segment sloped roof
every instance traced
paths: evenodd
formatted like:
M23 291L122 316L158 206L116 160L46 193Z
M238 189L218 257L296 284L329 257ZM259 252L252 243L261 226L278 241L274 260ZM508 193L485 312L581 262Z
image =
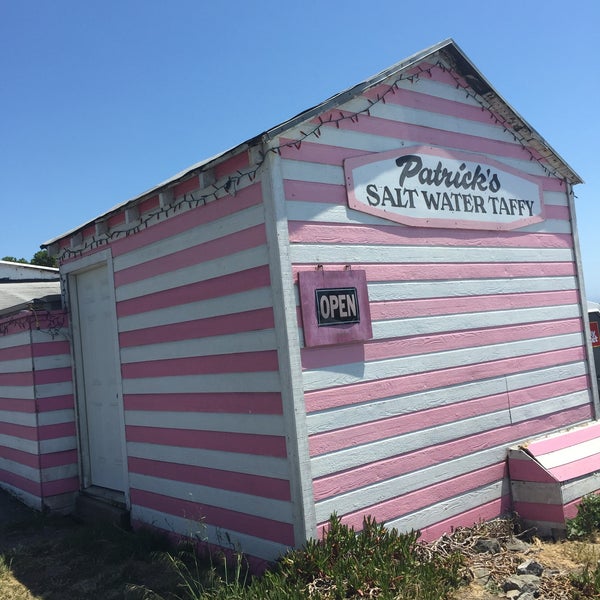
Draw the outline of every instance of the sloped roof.
M36 282L22 282L0 283L0 316L9 313L13 313L26 308L30 305L33 300L43 298L47 296L60 294L60 281L38 281Z
M557 174L572 184L582 183L582 179L525 119L497 92L452 39L448 39L417 53L354 86L333 96L317 105L220 154L195 164L139 195L115 206L95 219L46 242L41 247L47 247L64 238L80 231L92 223L105 218L178 183L203 170L245 149L259 144L264 140L270 140L302 123L351 100L371 88L383 83L392 78L439 54L452 66L453 70L467 82L471 88L490 110L502 118L503 125L515 135L523 144L532 148L552 167Z

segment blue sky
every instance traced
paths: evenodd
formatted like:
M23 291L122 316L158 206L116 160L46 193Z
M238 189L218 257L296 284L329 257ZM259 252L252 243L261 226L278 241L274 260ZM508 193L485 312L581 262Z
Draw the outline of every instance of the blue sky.
M452 37L497 90L538 131L586 182L575 188L579 234L588 300L600 301L600 231L599 206L600 72L597 48L600 1L582 0L566 3L553 0L478 2L469 0L416 2L385 0L209 2L202 0L0 0L0 204L2 208L0 256L32 257L41 243L89 220L122 201L140 193L194 163L240 143L424 48Z

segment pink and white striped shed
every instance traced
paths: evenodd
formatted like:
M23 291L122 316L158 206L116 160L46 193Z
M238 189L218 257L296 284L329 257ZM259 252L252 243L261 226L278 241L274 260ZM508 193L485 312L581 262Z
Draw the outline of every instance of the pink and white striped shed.
M107 487L131 512L132 520L185 534L199 526L209 543L239 547L258 559L269 560L319 532L333 511L358 528L367 514L401 529L419 528L430 539L453 527L498 516L512 506L507 464L508 449L521 441L595 419L596 379L590 380L588 331L572 189L581 179L496 92L453 41L446 40L217 157L197 165L90 222L45 244L59 259L71 316L78 419L81 488L92 494ZM302 303L314 292L325 319L317 324L303 321ZM319 336L319 327L355 328L362 317L371 320L357 335ZM322 287L298 289L299 275L322 271ZM307 327L316 330L316 343L304 344ZM334 275L348 270L364 274L353 278Z

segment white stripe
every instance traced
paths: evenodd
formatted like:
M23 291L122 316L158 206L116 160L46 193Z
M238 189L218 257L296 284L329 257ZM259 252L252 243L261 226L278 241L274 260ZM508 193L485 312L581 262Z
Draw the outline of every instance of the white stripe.
M402 415L412 414L477 398L484 398L491 395L508 394L506 377L502 376L497 378L430 390L418 393L401 395L360 404L335 408L310 414L307 418L309 435L335 430ZM560 381L585 374L584 363L576 363L562 367L555 367L520 376L513 384L507 384L514 393L520 389ZM531 383L535 378L535 384Z
M75 436L68 436L64 437L39 441L39 454L48 454L76 449L77 447L77 441Z
M436 129L440 131L472 136L480 137L484 140L493 140L506 142L517 148L521 147L512 136L506 133L503 128L498 127L491 119L487 122L477 121L428 111L400 105L391 102L387 103L380 102L373 105L369 108L371 116L399 123L407 124ZM356 98L344 104L342 110L358 113L365 109L366 103L365 98Z
M74 422L75 420L75 414L73 409L64 409L60 410L47 411L38 413L38 422L39 426L51 425Z
M580 443L561 449L550 452L540 455L536 455L536 458L544 468L548 470L559 466L563 466L569 463L594 456L600 453L600 445L598 437L584 442Z
M125 411L125 425L148 427L167 427L171 429L184 429L197 430L200 438L203 431L211 431L241 433L260 435L285 435L283 427L283 417L279 415L256 415L225 413L205 413L158 411Z
M216 488L143 475L135 473L129 473L130 487L190 502L195 502L241 513L275 520L285 523L291 523L291 502L269 499L227 490L221 490Z
M197 319L233 314L272 306L271 290L267 287L248 291L170 307L140 313L118 318L119 332L123 332L176 323L185 322Z
M0 450L5 447L18 450L36 455L38 454L38 443L35 441L21 438L5 434L0 434Z
M423 448L437 445L457 439L511 425L509 410L501 410L493 413L481 415L467 419L405 434L347 448L312 458L311 462L313 477L320 477L417 450Z
M69 331L67 327L60 327L57 332L50 334L47 329L43 328L39 330L35 329L31 331L32 337L32 342L36 344L51 344L57 341L69 341ZM68 316L58 316L59 323L68 321Z
M310 244L302 245L296 244L291 247L292 262L309 263L335 263L346 264L354 262L361 263L373 262L376 258L378 263L414 264L419 263L476 263L529 262L533 263L563 261L572 261L573 255L571 249L508 248L485 248L475 247L466 249L461 247L385 246L338 244L333 245L323 244Z
M513 423L517 423L534 419L543 415L566 410L591 403L591 399L589 390L577 392L524 405L511 408L511 416Z
M192 393L211 392L276 392L280 391L279 377L277 372L256 372L252 373L237 373L183 376L169 376L134 379L123 379L123 393L128 394Z
M2 386L1 391L1 396L6 399L27 400L31 400L35 399L34 389L33 385L26 385L22 386Z
M548 291L563 291L576 289L576 279L570 275L563 277L540 277L522 278L457 280L443 281L418 281L400 282L372 283L368 284L369 301L373 302L409 299L446 298L450 304L452 297L458 297ZM545 307L552 319L558 307Z
M260 204L210 222L202 224L178 234L159 240L153 243L134 250L126 254L114 258L114 264L115 272L153 260L166 257L170 254L183 250L239 232L254 226L264 223L264 211Z
M492 311L480 313L469 313L454 315L446 315L373 322L373 339L384 339L398 337L455 331L468 330L490 327L495 327L533 323L548 320L548 306L530 309L513 309L505 311ZM552 319L561 319L576 318L580 316L579 305L552 307ZM551 331L551 326L546 326L545 331ZM481 333L482 337L485 338L485 333Z
M563 505L563 500L561 492L561 486L557 483L543 483L531 481L523 481L515 480L511 482L511 490L514 502L523 502L545 504Z
M0 456L0 469L24 478L35 483L39 483L41 479L39 469L35 469L12 460L6 459Z
M448 461L415 471L329 498L317 503L317 522L325 521L334 512L341 514L347 514L372 505L376 514L376 505L386 501L477 470L505 460L506 456L506 444L499 446Z
M233 474L240 473L284 479L289 479L289 471L286 459L273 457L181 447L135 442L127 442L128 456L158 461L162 461L197 466L204 466L208 468L229 471Z
M64 382L54 383L36 385L36 395L38 399L49 398L74 394L73 393L73 385L72 381L68 381Z
M362 382L401 376L429 371L441 370L463 365L479 363L581 346L582 334L576 333L551 337L520 341L447 351L422 355L402 357L369 362L351 363L307 371L304 374L305 390L325 389Z
M568 207L568 200L567 196L565 192L560 192L544 191L543 196L544 204L554 206L563 206Z
M230 254L226 256L193 264L188 267L179 269L128 284L119 286L116 290L116 302L144 296L162 291L202 281L268 264L268 258L266 246L259 246L246 250ZM199 255L199 261L203 258Z
M575 362L539 370L507 375L505 379L508 391L514 391L521 388L532 387L552 381L559 381L588 374L587 364L582 361Z
M345 185L345 178L342 166L325 164L310 162L303 162L285 159L281 161L282 167L282 175L284 179L339 185Z
M13 411L8 411L0 410L0 422L8 423L18 425L32 427L36 427L36 414L34 413Z
M0 349L15 348L21 346L30 346L30 332L23 332L19 331L18 333L7 334L0 337Z
M0 361L0 373L31 373L32 369L32 358L21 358L23 359L8 360Z
M401 226L389 220L349 209L345 206L325 203L290 200L287 204L289 221L304 221L349 224L361 224L385 226ZM518 229L519 232L526 231L557 233L570 233L570 225L568 221L549 219L541 223Z
M233 530L214 526L201 522L179 517L133 504L131 508L131 518L164 530L170 534L175 533L218 546L226 545L228 550L232 550L231 545L236 550L240 549L247 554L270 561L275 560L287 551L287 548L279 544L237 532Z
M44 468L42 471L42 481L47 482L70 478L78 476L78 464L74 463L74 464L61 465L53 467Z
M584 477L566 483L561 486L562 492L562 501L564 505L578 499L588 494L597 493L600 488L600 472L587 473Z
M152 360L171 359L189 357L196 357L245 352L253 352L277 349L274 330L270 329L207 337L203 339L199 337L187 340L143 345L121 348L121 363L124 364Z
M49 370L63 368L71 368L71 359L70 355L62 355L57 355L38 357L34 358L34 366L36 371Z

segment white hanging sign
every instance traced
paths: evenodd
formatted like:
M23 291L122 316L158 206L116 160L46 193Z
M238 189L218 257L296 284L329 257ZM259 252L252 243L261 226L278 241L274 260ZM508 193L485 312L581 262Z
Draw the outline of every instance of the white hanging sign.
M356 210L408 225L425 227L500 230L514 229L545 220L541 186L536 178L483 156L420 146L347 159L344 163L348 195L348 206Z

